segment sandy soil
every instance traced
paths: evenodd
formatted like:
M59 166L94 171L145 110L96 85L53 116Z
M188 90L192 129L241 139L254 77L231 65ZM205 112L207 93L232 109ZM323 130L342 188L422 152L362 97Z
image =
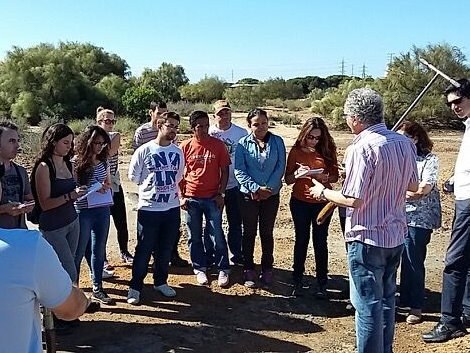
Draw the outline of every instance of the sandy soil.
M296 352L355 352L354 315L345 309L347 299L343 292L348 287L344 244L342 239L337 214L333 217L329 237L330 301L322 301L314 298L310 288L306 288L304 297L290 298L291 287L290 282L293 246L293 227L288 206L290 188L285 186L282 190L281 204L275 227L275 284L269 289L247 289L241 283L241 269L234 266L230 287L226 289L217 288L215 272L211 277L212 283L208 286L198 286L190 269L171 269L169 283L178 291L175 300L164 298L152 290L151 275L147 276L142 305L136 307L126 304L126 298L131 269L119 262L116 234L112 225L108 243L109 260L116 266L116 277L105 282L105 289L117 302L116 306L103 307L99 313L83 315L79 328L70 335L58 337L58 352L100 352L104 353L137 352ZM407 325L403 316L397 315L397 320L394 351L398 353L419 352L459 352L470 351L470 342L468 338L463 338L439 345L426 345L420 339L420 334L433 326L438 319L443 260L450 233L453 210L453 198L443 194L443 227L433 234L432 240L428 248L426 285L427 297L424 323L413 326ZM451 174L460 142L460 133L433 133L435 151L441 159L441 182ZM122 178L127 200L129 228L131 235L131 250L135 245L136 213L134 209L136 187ZM292 145L298 131L295 127L276 125L271 131L284 137L288 148ZM350 133L336 131L334 135L341 156L351 137ZM313 284L313 251L310 247L307 262L307 281ZM88 293L90 289L87 266L83 264L81 285ZM179 246L183 257L189 258L185 236ZM128 156L122 156L121 171L127 170Z

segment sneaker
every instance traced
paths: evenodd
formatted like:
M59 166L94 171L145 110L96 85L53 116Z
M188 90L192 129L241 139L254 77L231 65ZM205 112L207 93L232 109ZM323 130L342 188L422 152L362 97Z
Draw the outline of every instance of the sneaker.
M244 270L244 286L250 288L254 288L256 285L256 283L255 283L257 275L255 270Z
M109 268L103 268L102 277L102 279L108 279L113 277L114 275L114 270L110 270Z
M107 261L104 261L103 268L108 269L106 270L114 271L115 268Z
M207 276L205 272L200 270L195 270L196 278L198 284L202 285L206 285L208 284L208 280Z
M270 269L266 269L268 270L263 270L260 276L260 280L266 285L268 285L272 284L273 280L273 271Z
M219 270L218 281L218 286L222 287L226 287L229 283L229 276L228 272L221 270L220 272Z
M459 326L455 326L447 325L443 323L439 322L434 327L432 330L422 335L422 340L427 343L438 343L447 341L451 339L466 336L467 332L463 326L463 325Z
M136 305L139 304L140 300L140 292L131 288L129 288L127 299L127 303L132 305Z
M98 289L97 291L93 290L92 297L92 299L103 304L108 305L114 305L115 303L114 299L113 299L106 294L106 292L102 289Z
M324 300L328 298L326 287L326 285L319 285L314 293L314 296L318 299Z
M130 265L134 264L133 263L134 258L133 257L129 252L121 252L121 259L123 263Z
M422 322L422 314L420 309L411 309L410 312L407 317L406 320L407 323L412 325L417 324Z
M158 286L154 286L154 289L162 294L163 296L168 297L175 297L176 295L176 291L172 288L166 284L165 284Z
M176 267L187 267L189 266L189 262L186 260L182 259L179 255L176 255L172 257L170 262L171 266Z

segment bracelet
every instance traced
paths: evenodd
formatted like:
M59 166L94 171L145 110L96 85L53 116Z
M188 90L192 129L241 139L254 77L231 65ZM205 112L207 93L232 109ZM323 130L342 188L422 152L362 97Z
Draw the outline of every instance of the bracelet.
M326 200L325 194L324 194L326 187L324 187L320 193L320 199L325 200Z

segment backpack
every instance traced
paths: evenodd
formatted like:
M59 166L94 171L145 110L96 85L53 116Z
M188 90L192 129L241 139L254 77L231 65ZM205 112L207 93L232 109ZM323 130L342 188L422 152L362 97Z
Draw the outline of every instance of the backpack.
M37 164L33 169L31 176L31 189L35 202L35 204L31 212L27 214L27 220L34 224L39 224L40 216L42 212L37 194L35 182L35 176L37 168L39 164L38 162ZM46 163L49 170L49 175L51 184L56 177L56 173L55 166L49 158L42 161ZM71 162L66 160L65 162L67 167L72 174L73 175Z

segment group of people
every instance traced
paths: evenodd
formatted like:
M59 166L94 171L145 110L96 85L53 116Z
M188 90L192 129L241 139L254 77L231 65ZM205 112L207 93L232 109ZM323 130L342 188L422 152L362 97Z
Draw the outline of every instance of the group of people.
M6 244L14 243L13 231L4 230L26 228L25 215L37 222L43 237L52 246L68 276L68 280L60 279L60 298L45 299L43 305L58 308L74 287L75 298L89 302L77 288L83 256L89 265L92 282L92 298L104 304L113 304L114 300L104 291L102 283L106 268L106 246L111 214L116 226L122 261L133 266L127 302L134 305L139 304L150 257L154 257L153 272L154 289L168 298L177 294L167 283L170 262L185 263L178 255L181 217L187 229L190 258L196 282L201 285L209 284L208 271L212 266L218 270L217 285L223 288L230 284L230 264L243 266L243 284L248 287L268 286L273 282L274 244L273 230L280 202L280 192L283 182L293 186L289 204L294 225L295 238L293 272L294 294L302 290L308 244L311 236L315 255L316 297L326 298L328 275L328 231L331 215L321 224L317 224L317 217L329 201L343 208L344 235L347 246L351 301L356 311L357 352L392 352L395 321L395 302L397 267L402 264L400 284L400 305L409 307L407 322L413 324L421 322L424 298L426 249L433 229L439 228L441 215L437 181L439 162L432 150L433 144L421 124L405 121L395 133L387 129L383 120L383 100L377 92L365 88L353 90L348 96L344 106L344 119L355 136L346 153L344 167L339 167L336 145L323 119L315 116L306 120L286 160L286 149L282 138L269 130L268 112L258 108L251 110L246 117L247 130L231 122L231 106L225 99L215 102L212 126L207 112L195 111L188 117L193 136L179 143L176 136L181 119L177 113L168 111L165 103L151 103L149 112L151 120L137 129L133 142L134 151L127 176L138 185L137 242L134 257L128 250L127 214L118 169L120 135L112 130L117 120L112 110L99 108L95 125L89 126L75 138L71 129L63 124L54 124L43 132L40 152L33 168L30 183L25 169L13 162L20 144L16 126L11 123L0 123L0 161L2 166L0 212L0 253L16 256ZM422 337L425 342L439 342L464 335L469 321L468 313L461 313L470 260L466 254L470 245L468 217L470 197L470 184L467 180L470 168L464 157L470 140L469 120L456 164L454 180L456 208L450 245L447 254L443 282L441 321ZM470 81L462 79L459 87L451 86L445 92L448 104L458 117L464 119L470 116ZM30 236L30 251L51 251L35 234ZM254 256L255 240L259 230L261 244L261 270L257 272ZM227 238L222 227L222 213L225 208L228 225ZM83 302L78 311L64 318L75 318L89 306ZM331 188L343 175L343 187L336 191ZM41 298L43 288L32 286L33 292ZM56 316L64 316L59 308ZM42 261L40 257L28 261Z

